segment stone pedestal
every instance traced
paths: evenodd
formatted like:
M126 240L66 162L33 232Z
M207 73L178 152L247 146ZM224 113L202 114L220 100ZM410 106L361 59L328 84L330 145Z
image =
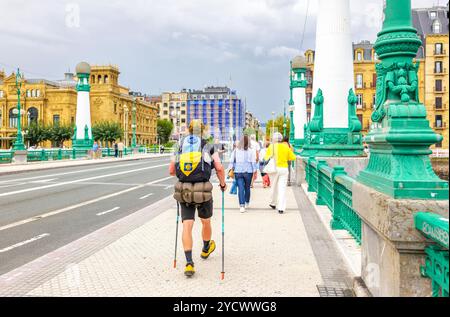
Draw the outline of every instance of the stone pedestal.
M424 200L394 199L357 182L353 185L353 208L360 216L363 222L362 247L362 277L373 296L380 297L429 297L431 293L431 281L420 274L420 266L424 264L425 258L425 247L430 244L414 227L414 215L418 212L432 212L448 218L449 214L449 200Z
M349 177L356 179L357 175L366 168L369 161L368 157L343 157L339 158L327 157L316 157L317 160L325 160L329 166L333 168L337 166L342 166Z
M295 165L295 176L296 174L295 180L295 184L296 186L300 186L306 182L306 174L305 167L303 161L304 160L300 157L297 157L297 159Z
M15 151L14 154L12 161L13 164L19 164L17 165L23 164L27 164L27 152L26 150L24 151Z

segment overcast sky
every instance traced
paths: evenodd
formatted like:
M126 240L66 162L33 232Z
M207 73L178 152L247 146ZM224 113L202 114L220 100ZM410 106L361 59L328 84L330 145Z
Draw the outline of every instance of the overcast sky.
M310 0L309 11L302 45L302 37L308 4L308 0L84 0L72 1L50 0L0 0L0 68L10 74L14 67L21 66L27 78L61 79L68 69L73 70L78 61L86 61L92 64L113 64L119 66L121 72L120 83L137 91L150 94L158 94L164 91L178 91L183 88L202 88L206 85L230 85L237 90L240 96L247 99L248 109L256 114L263 121L269 118L272 111L282 112L283 101L289 99L289 60L296 55L314 46L317 0ZM373 42L381 25L382 0L351 0L354 41L366 39ZM413 7L427 7L437 4L445 5L447 0L413 0Z

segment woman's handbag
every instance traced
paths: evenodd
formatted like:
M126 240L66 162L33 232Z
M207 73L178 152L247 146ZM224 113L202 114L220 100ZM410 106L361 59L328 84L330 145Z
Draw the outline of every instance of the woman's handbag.
M269 160L266 164L263 170L264 173L267 174L273 174L277 173L276 163L274 157L273 157L269 159Z
M236 152L233 153L234 157L234 166L233 168L229 170L228 174L228 178L233 179L235 179L235 173L236 157Z

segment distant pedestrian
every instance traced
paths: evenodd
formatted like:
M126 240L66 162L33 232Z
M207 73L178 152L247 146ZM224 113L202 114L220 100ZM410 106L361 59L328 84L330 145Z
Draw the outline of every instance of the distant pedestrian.
M250 146L250 142L249 137L245 135L242 139L238 146L233 153L231 158L230 169L234 170L235 178L237 182L238 188L238 192L240 209L241 213L245 213L247 208L249 207L251 195L251 186L252 182L257 176L258 167L256 161L256 151L252 150Z
M93 145L92 152L93 159L96 159L97 158L99 146L97 141L95 141Z
M118 158L119 154L118 146L117 142L114 142L113 146L114 150L114 157L117 158Z
M123 158L123 154L125 146L123 142L121 140L118 144L118 152L119 158Z
M273 179L273 186L272 201L270 205L271 209L278 209L279 213L282 214L286 211L286 192L288 180L288 162L296 160L296 157L292 150L290 146L283 142L283 136L278 132L273 135L273 141L272 145L268 147L265 157L266 162L271 159L275 161L276 171L272 177Z
M259 163L261 176L262 178L263 184L263 188L269 188L270 186L270 179L269 174L265 173L264 172L264 168L266 163L265 158L264 160L267 150L267 149L270 145L269 141L268 143L267 141L263 146L260 152L260 155L261 159Z

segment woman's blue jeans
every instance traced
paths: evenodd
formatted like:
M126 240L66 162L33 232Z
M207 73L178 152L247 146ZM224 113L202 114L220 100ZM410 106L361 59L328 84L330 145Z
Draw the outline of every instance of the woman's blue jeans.
M253 173L237 173L236 172L235 177L237 181L238 189L239 203L241 207L245 206L245 204L250 202L251 192L251 186L253 175Z

